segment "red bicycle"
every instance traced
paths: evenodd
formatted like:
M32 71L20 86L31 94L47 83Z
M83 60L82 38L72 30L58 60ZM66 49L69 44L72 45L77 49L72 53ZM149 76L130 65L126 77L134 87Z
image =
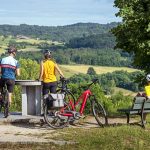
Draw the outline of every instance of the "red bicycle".
M90 89L90 87L98 81L98 79L95 79L91 82L93 83L88 84L86 89L77 100L76 102L75 99L73 95L70 91L67 86L68 80L63 78L61 79L60 80L62 84L62 85L58 91L60 93L64 93L65 96L64 101L64 107L58 108L53 107L49 107L47 102L45 103L44 112L44 118L48 125L53 128L57 129L58 128L63 128L68 125L68 123L73 121L76 120L80 120L78 119L82 118L83 114L86 104L87 100L90 100L91 104L91 109L96 120L98 124L102 127L108 123L106 111L105 110L101 103L96 99L95 95L93 95ZM78 109L79 104L80 104L80 108Z

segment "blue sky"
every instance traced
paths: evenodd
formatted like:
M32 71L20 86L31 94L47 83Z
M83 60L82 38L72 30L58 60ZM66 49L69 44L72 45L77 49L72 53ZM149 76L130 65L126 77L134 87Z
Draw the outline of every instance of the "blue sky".
M113 7L114 3L114 0L0 0L0 24L10 24L17 25L25 23L25 24L36 25L58 26L67 25L76 23L81 22L85 23L90 22L104 24L116 21L120 21L122 20L114 15L118 11L117 8Z

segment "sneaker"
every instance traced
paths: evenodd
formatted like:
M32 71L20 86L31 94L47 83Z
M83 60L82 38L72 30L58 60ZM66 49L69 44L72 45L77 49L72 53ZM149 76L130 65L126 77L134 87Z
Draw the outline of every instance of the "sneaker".
M143 124L146 124L148 122L145 120L144 119ZM137 122L140 124L142 124L142 121Z
M6 118L10 116L10 113L8 113L8 114L3 116L3 118Z

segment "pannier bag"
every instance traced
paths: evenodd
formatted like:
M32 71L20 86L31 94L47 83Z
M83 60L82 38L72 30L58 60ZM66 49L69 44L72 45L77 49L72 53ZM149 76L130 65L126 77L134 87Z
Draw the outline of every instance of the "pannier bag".
M44 96L44 99L46 99L49 106L54 108L55 107L64 107L64 94L54 94L50 93L52 94L48 94Z
M63 107L64 105L64 94L50 94L51 98L52 96L53 103L53 107Z

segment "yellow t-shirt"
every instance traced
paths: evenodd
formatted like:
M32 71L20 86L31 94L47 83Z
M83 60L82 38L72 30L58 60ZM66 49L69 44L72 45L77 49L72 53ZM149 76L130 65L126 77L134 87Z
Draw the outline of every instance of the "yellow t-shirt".
M150 85L146 86L145 87L145 92L148 97L150 96Z
M51 60L44 60L43 63L43 82L48 83L49 82L53 82L57 81L55 73L55 63Z

